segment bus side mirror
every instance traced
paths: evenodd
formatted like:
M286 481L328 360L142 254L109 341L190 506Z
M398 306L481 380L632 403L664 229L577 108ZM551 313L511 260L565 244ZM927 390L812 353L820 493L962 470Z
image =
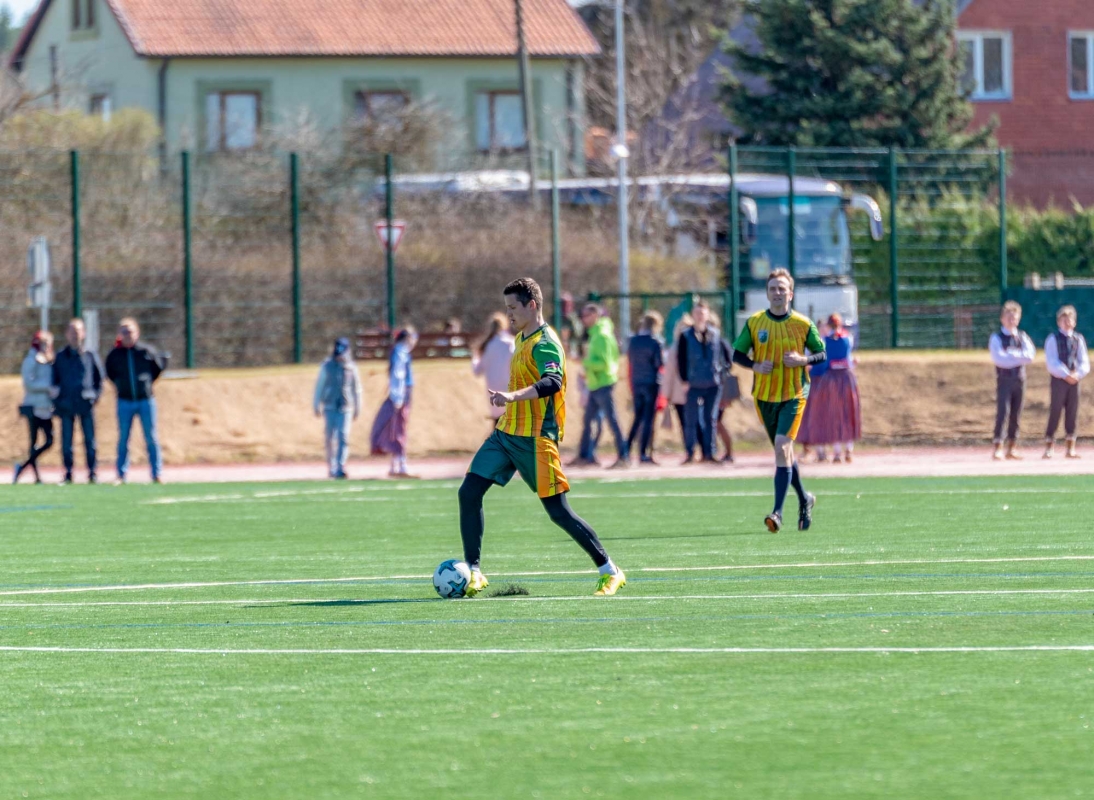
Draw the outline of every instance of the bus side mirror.
M881 211L877 202L868 196L860 194L853 194L850 201L850 207L854 210L865 212L869 221L871 238L875 241L881 241L884 236L884 226Z
M739 206L741 213L742 231L741 231L743 243L749 246L755 243L757 235L758 219L758 208L755 200L750 197L739 197Z

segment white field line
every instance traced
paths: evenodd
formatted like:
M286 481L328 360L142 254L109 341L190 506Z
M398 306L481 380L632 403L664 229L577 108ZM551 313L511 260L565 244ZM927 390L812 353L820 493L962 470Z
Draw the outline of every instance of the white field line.
M1079 561L1085 562L1094 561L1094 555L1063 555L1019 557L881 560L834 562L810 562L769 564L704 566L654 567L631 568L632 573L672 573L784 569L806 569L838 567L963 564L1015 563ZM24 589L0 591L0 597L7 596L70 594L93 592L132 591L266 585L291 585L325 583L379 582L394 580L428 580L431 576L427 574L404 574L384 576L365 576L334 578L311 578L200 582L162 583ZM592 569L585 570L506 572L498 577L542 577L580 575L592 575Z
M349 487L338 489L283 490L257 492L249 495L237 494L213 494L193 496L163 497L150 500L140 501L140 505L166 505L196 503L236 502L291 497L331 495L357 493L368 491L391 492L407 491L413 487L409 485L393 485L381 487ZM948 495L1073 494L1075 490L1067 488L1044 488L1019 487L1010 489L905 489L886 491L824 491L821 496L845 497L917 495ZM625 493L607 493L585 492L578 490L573 493L574 499L621 499L696 498L745 498L770 496L771 491L660 491ZM377 500L394 498L376 498Z
M1094 644L1077 645L963 646L887 647L824 647L816 648L774 647L630 647L540 648L480 648L466 649L440 648L333 648L297 649L231 648L227 649L199 648L149 648L38 646L0 646L0 652L71 654L155 654L226 655L459 655L479 656L484 655L561 655L605 654L626 655L662 654L778 654L794 655L859 654L1027 653L1032 652L1094 652Z
M562 602L584 601L588 602L615 602L626 601L667 602L699 600L786 600L809 599L869 599L895 597L972 596L1067 595L1094 594L1094 588L1072 589L956 590L875 592L861 593L776 593L717 595L618 595L611 601L589 595L561 596L519 596L496 598L507 603ZM277 599L255 599L177 600L143 601L31 602L0 602L0 608L60 608L182 606L226 605L238 606L263 605L316 604L342 602L345 598L299 598ZM486 604L469 602L462 607L495 608ZM411 598L415 602L435 602L437 598ZM359 601L363 606L369 603L368 598Z

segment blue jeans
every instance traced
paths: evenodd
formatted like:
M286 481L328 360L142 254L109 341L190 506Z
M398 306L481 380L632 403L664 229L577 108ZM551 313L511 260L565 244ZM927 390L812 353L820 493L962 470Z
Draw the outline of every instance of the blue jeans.
M352 413L331 409L325 409L325 434L324 438L326 459L327 459L329 475L334 477L343 475L349 452L348 440L352 421Z
M614 385L599 388L590 392L585 411L583 428L579 452L579 457L589 460L594 459L599 433L595 440L592 435L592 429L594 421L603 416L607 421L615 438L617 453L620 458L626 457L626 444L615 411L613 393Z
M96 470L96 443L93 411L85 413L60 413L62 437L62 456L67 478L71 476L74 466L73 440L76 420L79 420L83 435L87 466L90 474L95 476Z
M158 439L156 402L153 398L134 401L119 398L117 402L117 411L119 431L117 462L116 466L118 477L124 480L127 475L129 463L129 439L134 417L139 416L144 437L153 479L159 478L162 471L162 457Z
M686 453L689 458L693 456L698 432L701 451L704 459L713 460L715 448L715 422L721 390L720 385L707 388L689 388L686 402L684 432Z

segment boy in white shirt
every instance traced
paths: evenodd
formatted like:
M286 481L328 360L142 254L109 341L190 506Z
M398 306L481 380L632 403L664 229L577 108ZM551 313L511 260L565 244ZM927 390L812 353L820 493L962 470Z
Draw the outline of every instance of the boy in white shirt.
M1023 405L1026 380L1026 366L1032 362L1037 351L1030 337L1018 328L1022 313L1020 305L1012 299L1004 304L1001 311L1000 329L991 335L989 342L989 353L996 369L997 383L997 410L993 439L994 449L993 458L998 461L1004 458L1004 425L1006 422L1005 458L1015 460L1022 458L1015 450L1019 433L1019 424Z
M1089 354L1085 338L1076 332L1077 312L1073 306L1065 305L1057 313L1058 330L1045 339L1045 352L1047 367L1051 377L1050 412L1045 436L1046 444L1043 458L1048 459L1053 456L1055 435L1063 413L1068 458L1080 458L1076 450L1078 409L1080 396L1079 384L1090 372Z

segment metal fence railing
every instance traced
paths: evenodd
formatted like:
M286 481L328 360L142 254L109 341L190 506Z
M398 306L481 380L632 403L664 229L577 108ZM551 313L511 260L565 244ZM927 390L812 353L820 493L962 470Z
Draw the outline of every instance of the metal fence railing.
M518 274L536 277L549 295L549 318L560 313L563 289L580 298L595 292L615 308L619 273L614 181L587 179L553 181L550 160L540 164L542 203L529 202L526 175L506 171L420 175L400 171L399 159L321 152L296 154L260 151L236 154L23 151L0 153L0 372L16 372L39 318L27 305L27 245L39 235L48 238L52 256L52 325L58 334L69 315L98 310L106 349L118 318L136 316L147 339L172 353L174 366L239 366L313 361L324 355L334 337L410 323L438 330L453 317L474 332L499 305L500 286ZM866 347L962 347L985 342L1007 282L1006 159L1002 151L939 152L734 147L729 154L730 178L747 173L822 178L875 199L881 206L886 236L874 242L863 217L851 216L851 257L860 310L860 343ZM682 254L665 243L679 231L671 222L673 199L639 175L631 189L632 320L644 302L655 308L700 289L725 306L726 327L732 330L750 257L727 213L729 179L720 165L712 175L694 176L723 206L691 231L696 253ZM408 221L407 233L397 255L387 260L373 229L376 222L397 217ZM787 203L787 267L795 272L808 251L796 248L795 203Z
M838 184L845 194L862 193L874 198L880 205L885 234L881 241L873 241L864 218L850 217L853 273L859 296L859 334L862 347L966 347L983 344L998 316L998 304L1007 287L1006 156L1004 151L915 151L892 149L826 149L782 147L732 147L729 157L731 179L748 172L800 179L818 178ZM794 202L790 202L786 221L789 246L786 263L776 264L796 273L794 241L801 239L801 231L795 231ZM728 284L736 285L747 266L747 247L731 247Z

